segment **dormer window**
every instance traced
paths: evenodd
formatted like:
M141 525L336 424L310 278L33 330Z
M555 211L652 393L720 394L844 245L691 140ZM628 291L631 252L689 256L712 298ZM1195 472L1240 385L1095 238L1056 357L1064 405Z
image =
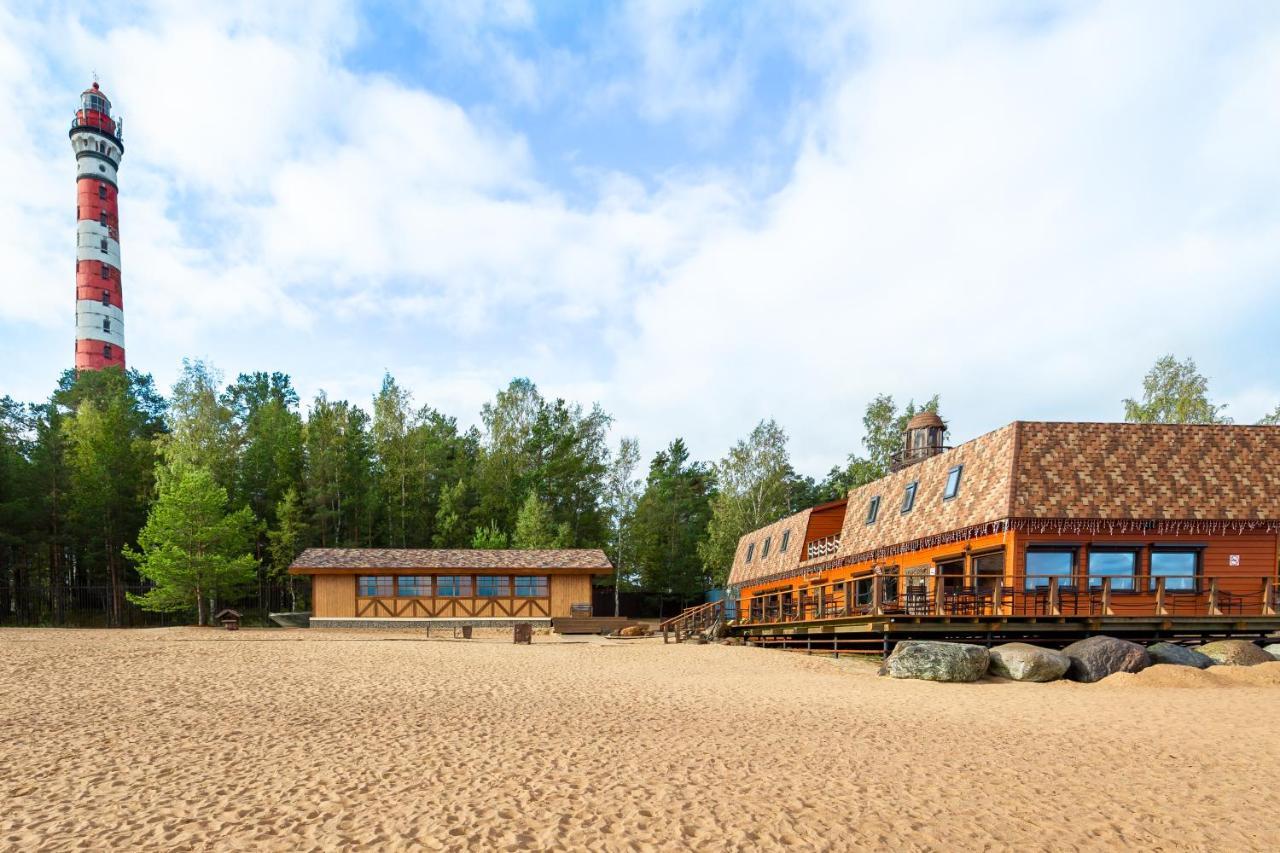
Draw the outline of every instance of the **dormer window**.
M754 550L755 546L754 543L749 543L746 553L745 560L744 562L749 564L753 560Z
M909 513L913 508L918 485L918 481L913 481L905 486L901 514Z
M943 495L943 501L951 500L957 496L963 469L963 465L956 465L949 469L946 484Z
M866 519L866 524L873 524L877 519L881 499L878 495L871 498L868 507Z

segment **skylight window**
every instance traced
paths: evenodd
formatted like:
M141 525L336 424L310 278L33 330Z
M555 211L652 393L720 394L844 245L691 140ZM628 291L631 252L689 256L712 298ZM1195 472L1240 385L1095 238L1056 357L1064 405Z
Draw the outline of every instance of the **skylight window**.
M749 563L753 560L754 550L755 546L754 543L749 543L746 554L745 559L745 563Z
M880 496L877 495L871 498L868 508L866 520L866 524L870 525L876 521L880 504Z
M791 531L788 529L784 531L779 548L779 553L785 552L789 543Z
M963 469L963 465L956 465L949 470L946 485L943 496L944 501L953 499L957 496Z
M918 485L918 481L913 481L905 487L902 507L900 512L903 514L909 513L913 508Z
M761 555L762 559L768 556L771 545L771 537L766 537L762 546Z

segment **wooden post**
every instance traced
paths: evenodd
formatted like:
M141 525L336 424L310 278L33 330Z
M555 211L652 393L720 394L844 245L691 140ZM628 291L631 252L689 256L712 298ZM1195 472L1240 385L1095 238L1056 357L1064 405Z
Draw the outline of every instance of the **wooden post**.
M843 614L846 618L851 615L852 607L852 597L853 581L846 579L843 583L843 591L844 595L843 608Z
M1268 577L1264 580L1263 587L1263 599L1261 613L1263 615L1275 615L1276 610L1275 605L1275 577Z
M944 615L944 581L941 566L936 566L934 580L934 611L936 615Z
M1102 588L1102 596L1101 600L1102 614L1108 616L1113 615L1111 602L1112 584L1112 578L1108 576L1102 578L1103 585Z
M883 604L882 600L883 588L883 575L878 572L873 575L872 591L873 605L872 613L876 616L882 615L883 611Z
M1156 578L1156 611L1157 615L1163 616L1167 615L1165 595L1166 597L1166 577L1162 576Z
M1208 607L1208 615L1214 616L1221 615L1220 609L1218 603L1218 578L1215 576L1210 578L1210 583Z
M817 618L825 618L826 614L826 586L822 585L817 588Z
M992 589L992 615L999 616L1003 615L1003 578L997 578L994 582Z
M1048 598L1048 608L1050 615L1061 616L1061 611L1059 597L1059 579L1057 576L1049 577Z

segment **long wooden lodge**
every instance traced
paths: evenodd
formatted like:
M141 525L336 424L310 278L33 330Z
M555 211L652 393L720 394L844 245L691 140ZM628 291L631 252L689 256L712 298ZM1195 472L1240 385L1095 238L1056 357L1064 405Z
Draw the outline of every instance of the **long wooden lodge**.
M896 639L929 637L984 642L1024 639L1053 643L1103 633L1135 639L1219 636L1258 637L1280 629L1277 613L1277 559L1280 530L1280 428L1268 426L1015 422L953 448L944 445L945 424L929 412L912 419L890 475L851 490L844 499L810 508L741 537L730 575L730 598L737 606L730 629L754 642L815 650L884 650Z
M600 549L532 550L309 548L290 565L290 574L311 576L313 613L310 622L313 627L376 627L479 626L504 627L520 623L551 627L554 620L591 620L593 576L612 573L612 564Z

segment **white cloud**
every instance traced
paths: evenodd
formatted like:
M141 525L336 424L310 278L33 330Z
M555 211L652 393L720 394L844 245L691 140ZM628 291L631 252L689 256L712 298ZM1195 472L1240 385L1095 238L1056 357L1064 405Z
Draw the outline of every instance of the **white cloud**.
M128 121L121 207L130 358L166 383L182 354L208 354L229 373L264 367L291 371L306 396L320 388L364 403L388 368L423 401L468 421L510 375L531 375L549 394L602 402L651 451L682 434L700 457L717 456L760 417L777 416L792 433L797 466L818 474L858 446L862 405L878 391L921 397L940 391L958 439L1018 417L1114 417L1152 360L1164 351L1195 355L1240 420L1252 420L1280 396L1278 346L1242 341L1280 301L1273 283L1280 255L1279 150L1280 28L1271 13L1222 20L1201 6L1000 7L814 4L793 12L732 8L730 26L678 3L628 7L621 19L634 72L612 81L614 110L633 103L648 122L688 121L696 144L752 104L752 83L780 44L821 80L779 122L779 134L799 147L781 188L761 199L754 173L682 169L659 175L578 170L573 190L550 183L528 139L495 108L466 110L446 94L346 66L361 26L349 6L248 4L230 7L164 4L101 34L72 15L31 22L0 9L0 106L12 120L0 143L0 174L23 176L0 186L0 251L23 286L0 303L0 325L69 330L73 166L62 136L75 99L48 60L66 50L95 64ZM433 9L435 25L473 41L479 58L508 51L511 62L492 73L526 89L517 102L543 103L549 74L563 85L595 57L534 64L493 33L524 33L538 23L532 7L518 3Z

